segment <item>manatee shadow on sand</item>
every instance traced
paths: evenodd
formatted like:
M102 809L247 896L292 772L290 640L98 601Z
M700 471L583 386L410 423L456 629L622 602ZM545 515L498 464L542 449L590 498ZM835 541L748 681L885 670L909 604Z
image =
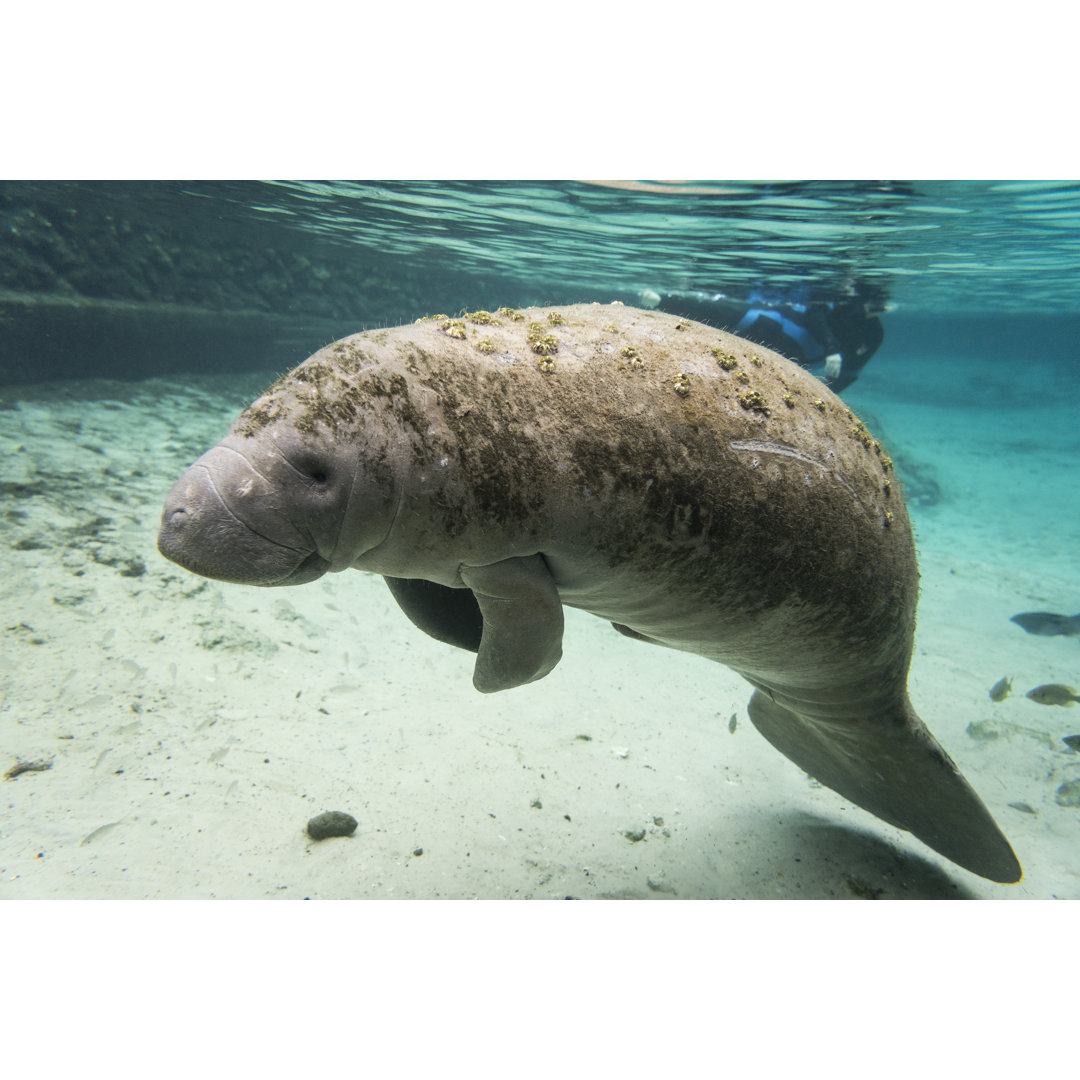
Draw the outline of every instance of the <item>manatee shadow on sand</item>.
M839 871L839 880L845 896L861 899L913 900L976 899L976 894L960 883L945 869L913 851L898 847L878 835L818 818L801 812L797 821L787 821L789 837L785 844L792 854L801 858L800 867L810 861L810 881L803 885L806 889L824 866Z
M683 878L677 866L668 866L666 875L673 889L666 898L695 899L777 899L800 900L845 899L921 900L976 899L977 895L939 866L872 833L800 812L764 820L747 815L746 822L727 822L738 833L753 828L738 861L727 859L723 850L710 860L713 870L697 877L691 870ZM751 845L755 856L748 862L744 856Z

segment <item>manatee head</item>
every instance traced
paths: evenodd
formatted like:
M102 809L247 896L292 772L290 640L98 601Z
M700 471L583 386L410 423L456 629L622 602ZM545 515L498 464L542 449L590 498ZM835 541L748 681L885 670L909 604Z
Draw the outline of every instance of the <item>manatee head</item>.
M379 447L365 442L363 430L346 433L312 421L293 385L283 379L244 411L224 439L194 462L173 487L164 505L157 545L163 556L196 574L229 582L264 586L302 584L351 565L358 556L377 546L389 531L395 505L393 480Z

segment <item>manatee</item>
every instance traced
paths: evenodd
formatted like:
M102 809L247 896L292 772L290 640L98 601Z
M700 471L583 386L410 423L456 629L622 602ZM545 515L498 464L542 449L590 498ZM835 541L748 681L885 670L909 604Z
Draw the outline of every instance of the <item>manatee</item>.
M262 586L295 585L351 568L382 575L408 619L438 640L475 653L473 684L487 694L546 677L561 659L564 604L597 615L635 642L698 654L733 668L755 688L747 710L754 725L781 753L823 784L975 874L1003 883L1020 880L1021 866L992 816L912 708L906 687L915 627L918 574L911 527L890 457L849 407L809 373L773 352L699 323L624 306L591 304L420 319L413 325L362 332L328 345L275 383L239 415L224 439L190 466L167 497L158 537L161 554L193 572L223 581Z

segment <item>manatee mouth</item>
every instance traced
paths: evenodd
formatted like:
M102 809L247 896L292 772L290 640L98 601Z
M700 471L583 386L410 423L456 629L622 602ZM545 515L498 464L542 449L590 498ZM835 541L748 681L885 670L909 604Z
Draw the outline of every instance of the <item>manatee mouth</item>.
M165 504L158 535L158 550L163 556L189 571L205 577L232 583L269 586L301 584L317 579L329 569L331 563L318 554L309 538L283 518L270 519L279 538L265 534L271 530L257 531L231 511L218 494L205 469L197 463L174 487Z
M294 585L304 584L317 579L328 571L331 564L315 551L301 561L292 572L285 577L275 581L260 582L256 584L271 586Z
M187 570L198 575L231 583L267 586L303 584L317 579L329 570L331 564L316 552L306 552L280 544L250 532L237 536L222 535L223 529L209 543L184 508L168 509L163 515L158 537L158 550L166 558Z

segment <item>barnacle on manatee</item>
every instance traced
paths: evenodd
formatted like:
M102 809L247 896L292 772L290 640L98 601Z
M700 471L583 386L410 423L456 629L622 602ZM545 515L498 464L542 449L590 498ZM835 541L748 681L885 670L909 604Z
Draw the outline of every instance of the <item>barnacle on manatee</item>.
M739 396L739 402L742 407L747 410L758 411L767 414L769 411L767 402L763 395L757 390L752 390L746 392Z
M529 324L529 331L527 340L535 353L546 356L556 352L558 347L557 339L552 334L545 334L545 327L537 321Z
M738 364L737 357L718 346L712 348L710 351L717 360L720 367L725 371L729 371L735 368Z

